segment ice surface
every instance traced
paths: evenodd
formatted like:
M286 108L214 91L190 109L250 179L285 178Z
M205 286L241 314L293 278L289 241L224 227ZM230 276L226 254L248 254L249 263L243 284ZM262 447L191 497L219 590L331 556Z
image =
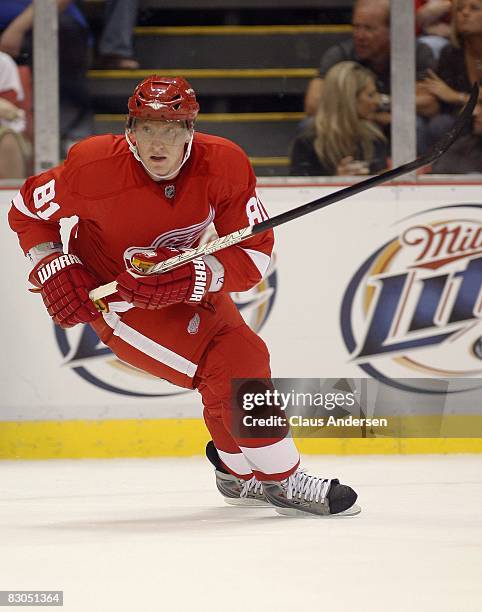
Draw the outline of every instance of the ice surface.
M204 459L92 460L0 463L0 590L64 590L64 610L70 612L245 611L316 610L333 612L482 611L482 518L482 457L471 455L434 456L305 457L304 466L317 475L338 477L358 490L362 514L352 518L302 519L282 517L270 509L227 507L215 489L212 470Z

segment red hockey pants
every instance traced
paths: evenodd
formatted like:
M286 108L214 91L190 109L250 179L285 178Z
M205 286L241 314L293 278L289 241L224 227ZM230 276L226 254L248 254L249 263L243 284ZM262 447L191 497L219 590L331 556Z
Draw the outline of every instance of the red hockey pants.
M194 383L201 395L204 406L204 419L223 463L230 472L245 479L251 478L253 474L260 480L281 480L295 471L299 463L299 454L291 437L287 436L281 439L270 439L268 445L263 438L239 438L232 433L231 397L231 380L242 378L270 378L269 352L264 342L244 323L242 326L228 329L216 335L208 346L200 362Z

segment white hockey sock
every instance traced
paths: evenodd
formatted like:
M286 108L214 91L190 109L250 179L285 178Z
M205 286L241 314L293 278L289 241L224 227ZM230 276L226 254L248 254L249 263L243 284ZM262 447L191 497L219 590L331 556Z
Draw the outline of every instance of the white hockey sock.
M295 445L292 437L288 436L272 445L254 448L248 447L240 447L251 469L264 474L269 481L269 474L281 474L287 472L293 468L298 464L300 459L298 450Z

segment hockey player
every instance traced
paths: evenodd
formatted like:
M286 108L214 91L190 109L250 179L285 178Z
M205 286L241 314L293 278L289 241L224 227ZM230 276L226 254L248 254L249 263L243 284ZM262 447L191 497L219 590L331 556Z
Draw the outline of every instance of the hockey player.
M280 513L357 514L356 492L335 480L316 478L299 469L299 453L287 432L275 439L238 437L232 430L230 403L232 378L270 378L269 354L264 342L244 323L228 292L248 290L260 281L269 264L273 241L272 231L247 239L242 246L233 246L161 275L138 275L144 264L166 260L183 249L196 246L204 231L212 222L220 236L266 219L266 213L255 192L255 177L246 154L235 144L222 138L194 132L194 124L199 108L194 91L183 78L166 78L154 75L139 83L129 101L125 136L105 135L89 138L72 147L64 164L28 179L13 200L8 219L33 267L28 279L40 294L54 322L66 329L80 323L90 324L101 339L121 360L179 386L198 390L202 397L205 423L212 437L206 452L215 465L218 488L231 503L271 503ZM89 297L89 290L116 279L118 292L107 299L108 311L100 314ZM61 243L58 220L76 215L79 220L64 250Z

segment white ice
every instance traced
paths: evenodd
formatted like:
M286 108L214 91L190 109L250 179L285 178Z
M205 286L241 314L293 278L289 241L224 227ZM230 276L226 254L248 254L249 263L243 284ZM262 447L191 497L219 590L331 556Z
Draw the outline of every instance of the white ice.
M482 611L481 515L482 503L482 457L473 455L432 456L306 457L303 465L315 474L340 478L358 490L362 513L356 517L311 519L283 518L270 509L232 507L225 505L215 488L212 470L204 459L92 460L0 463L0 590L64 590L64 608L67 612L204 611L214 612L308 610L335 612Z

